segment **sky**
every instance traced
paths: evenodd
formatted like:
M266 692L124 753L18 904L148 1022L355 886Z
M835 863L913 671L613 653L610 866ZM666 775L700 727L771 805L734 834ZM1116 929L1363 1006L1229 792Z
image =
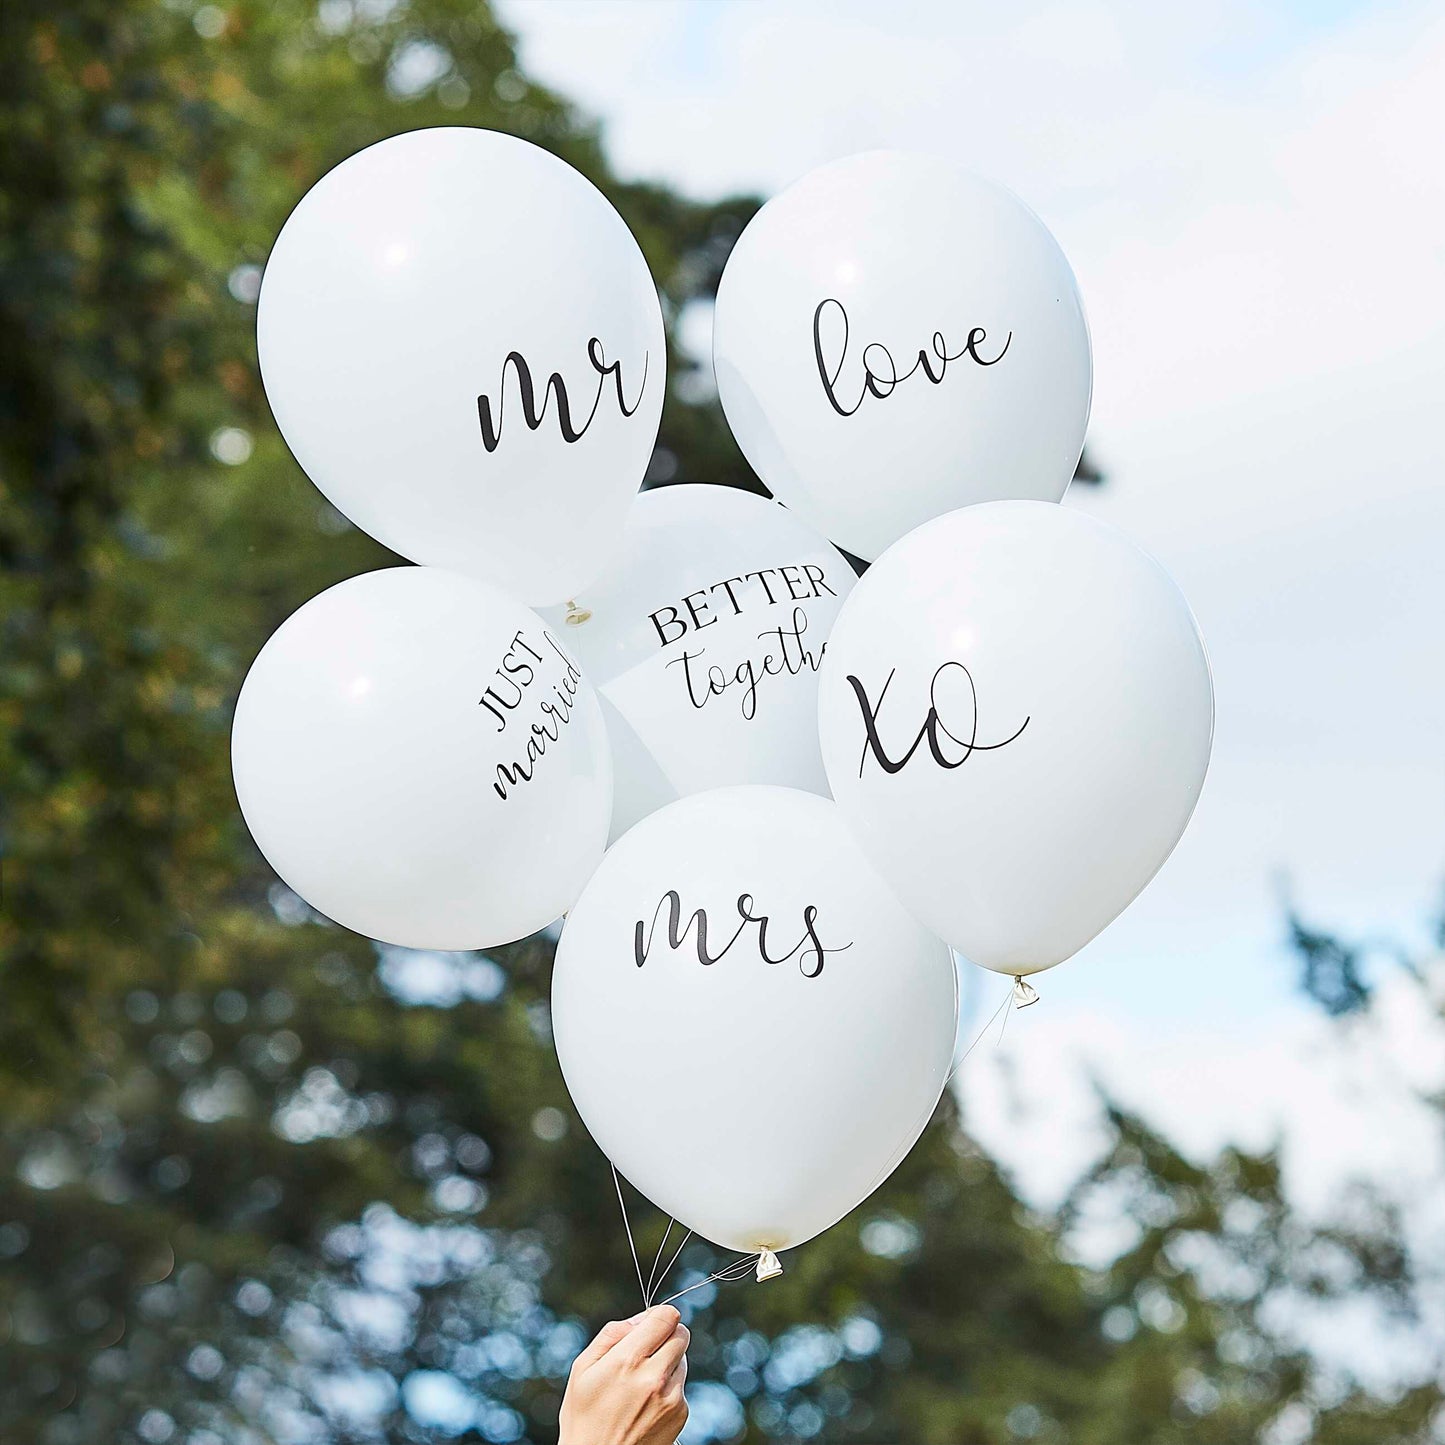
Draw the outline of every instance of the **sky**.
M1284 931L1284 889L1311 923L1424 945L1445 894L1445 681L1440 638L1445 611L1445 170L1445 7L1334 1L1206 6L613 0L501 0L527 70L598 117L614 168L706 198L741 191L772 195L812 167L853 151L890 146L939 152L1012 187L1045 219L1072 261L1089 311L1096 365L1089 449L1110 480L1098 493L1075 488L1066 500L1121 526L1163 561L1188 595L1210 649L1218 701L1214 762L1197 815L1171 861L1132 908L1074 960L1037 979L1044 1001L1012 1023L1004 1045L977 1050L960 1077L972 1124L1041 1201L1056 1196L1091 1148L1089 1081L1098 1078L1201 1154L1229 1138L1260 1147L1282 1132L1293 1187L1324 1210L1343 1178L1359 1173L1417 1193L1445 1164L1409 1089L1440 1070L1425 997L1402 979L1389 979L1379 1018L1342 1036L1299 1000ZM969 988L980 1020L992 1012L1000 981L984 976Z

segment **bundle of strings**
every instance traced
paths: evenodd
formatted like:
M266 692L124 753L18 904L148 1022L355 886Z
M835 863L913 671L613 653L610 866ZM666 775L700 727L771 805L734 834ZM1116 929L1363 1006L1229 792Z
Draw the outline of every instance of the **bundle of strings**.
M609 1161L626 1234L645 1309L655 1304L668 1304L704 1286L740 1280L757 1270L764 1252L755 1252L739 1257L722 1268L660 1300L654 1300L694 1233L691 1229L686 1231L666 1266L660 1268L660 1263L676 1220L670 1217L648 1276L645 1281L622 1189L621 1178L616 1166ZM945 1090L962 1065L1002 1014L1003 1020L996 1045L1001 1044L1010 1012L1030 1006L1039 999L1038 992L1021 977L1014 977L1008 992L968 1045L951 1064L943 1084ZM869 1193L898 1162L895 1158L883 1167L870 1185Z
M626 1234L645 1308L650 1308L654 1303L666 1304L707 1285L741 1279L756 1268L761 1255L756 1252L738 1258L722 1268L660 1300L653 1298L667 1278L694 1232L688 1229L665 1267L658 1268L676 1220L670 1217L647 1280L643 1280L641 1264L630 1223L618 1170L609 1162Z

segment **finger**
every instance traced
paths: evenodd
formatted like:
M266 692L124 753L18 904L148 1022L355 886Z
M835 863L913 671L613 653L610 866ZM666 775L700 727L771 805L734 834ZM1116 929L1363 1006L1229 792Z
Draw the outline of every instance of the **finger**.
M663 1392L665 1397L669 1399L681 1394L686 1382L688 1371L688 1361L685 1352L673 1366L664 1383Z
M684 1359L690 1338L690 1333L686 1326L679 1323L668 1340L663 1343L653 1355L653 1361L665 1379L680 1360Z
M611 1321L604 1325L595 1337L579 1354L573 1362L572 1370L581 1372L598 1361L634 1329L633 1321Z
M630 1361L637 1362L652 1356L670 1337L680 1321L680 1312L671 1305L660 1305L647 1310L636 1323L626 1338L617 1347L620 1354Z
M668 1431L675 1436L680 1436L689 1418L689 1410L684 1396L679 1392L675 1400L669 1405L667 1424Z

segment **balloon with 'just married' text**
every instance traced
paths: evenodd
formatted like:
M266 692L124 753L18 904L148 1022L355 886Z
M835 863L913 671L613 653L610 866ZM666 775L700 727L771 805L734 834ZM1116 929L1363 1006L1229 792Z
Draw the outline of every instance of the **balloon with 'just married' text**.
M570 906L602 855L610 821L611 758L596 696L559 640L537 615L487 583L438 569L398 566L353 577L314 597L283 623L254 660L238 699L232 734L233 775L242 813L261 851L282 879L318 912L362 934L406 947L454 950L482 948L519 939L545 926Z

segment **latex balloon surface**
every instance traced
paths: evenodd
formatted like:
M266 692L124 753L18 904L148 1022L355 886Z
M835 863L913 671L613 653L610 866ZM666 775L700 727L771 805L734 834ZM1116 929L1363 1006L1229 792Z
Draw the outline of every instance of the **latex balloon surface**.
M834 797L869 857L916 915L972 961L1008 974L1027 975L1056 964L1083 947L1133 900L1175 848L1199 797L1211 752L1214 695L1205 650L1189 607L1165 569L1116 529L1074 509L1045 503L999 502L963 509L921 527L890 549L861 580L836 623L820 683L820 738Z
M242 812L259 847L280 876L316 910L359 933L415 948L475 949L523 938L555 919L572 903L601 856L610 824L611 760L597 699L571 658L538 616L486 583L437 569L401 567L350 578L312 599L282 624L253 662L238 700L232 735L233 772Z
M721 402L741 449L773 494L838 545L868 560L924 521L968 504L1004 498L1060 499L1068 485L1083 445L1092 385L1091 349L1083 308L1069 263L1043 223L1013 194L938 157L880 150L852 156L809 173L763 207L740 236L721 278L715 309L714 363Z
M608 566L655 442L666 382L665 338L657 294L642 254L622 219L597 189L569 165L526 141L490 131L457 127L418 130L387 139L352 156L316 182L287 220L268 259L259 300L258 349L266 392L281 431L308 476L349 519L406 558L484 577L537 607L563 601Z
M613 836L664 803L707 788L746 783L772 783L827 794L817 736L817 675L833 620L856 578L846 559L806 524L773 501L720 485L676 485L644 492L634 502L616 567L578 599L591 617L561 632L600 694L613 743L615 786ZM564 627L561 609L549 619Z
M794 790L750 785L695 794L648 816L613 846L569 916L558 948L553 979L553 1030L563 1073L577 1108L601 1148L629 1180L663 1210L717 1244L748 1252L796 1246L837 1221L884 1179L921 1132L940 1096L950 1064L957 1010L956 976L948 949L909 915L853 842L830 800Z

